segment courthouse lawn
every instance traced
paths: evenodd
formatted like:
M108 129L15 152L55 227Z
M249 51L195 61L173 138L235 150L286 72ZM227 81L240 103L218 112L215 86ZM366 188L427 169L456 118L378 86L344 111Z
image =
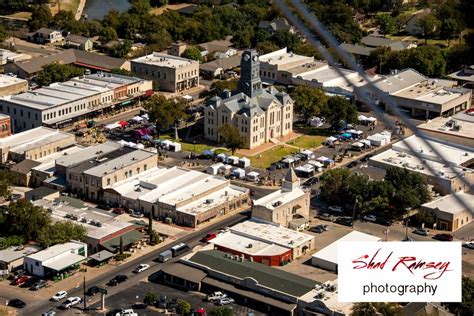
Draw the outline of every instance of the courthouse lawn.
M60 9L66 11L70 11L75 15L77 11L80 1L81 0L53 0L51 1L50 2L50 10L52 15L54 16L58 11L58 2L60 2Z
M303 149L313 149L318 147L324 142L325 138L324 136L308 135L304 135L292 140L287 142L287 144Z
M277 146L270 149L260 154L252 156L247 156L251 161L251 166L256 168L265 169L269 167L272 163L280 161L284 156L293 154L293 153L299 151L296 149L291 147L280 145L282 146Z

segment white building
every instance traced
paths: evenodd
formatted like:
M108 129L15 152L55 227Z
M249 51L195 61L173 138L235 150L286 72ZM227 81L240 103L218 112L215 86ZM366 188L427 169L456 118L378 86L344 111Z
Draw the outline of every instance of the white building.
M357 231L352 231L319 251L312 255L311 262L312 265L326 270L332 271L337 273L338 269L338 244L343 241L344 242L350 241L363 242L369 242L378 241L382 240L378 237L367 234Z
M434 189L442 194L447 194L453 192L466 191L470 188L461 180L463 179L472 185L474 182L474 171L472 167L474 163L474 150L468 147L449 143L438 140L424 139L441 154L441 158L433 151L417 136L413 135L399 142L393 144L391 148L369 159L369 165L384 169L390 166L406 169L419 174L426 178L428 182L434 186ZM429 166L435 171L432 171L427 167ZM442 157L447 161L443 163ZM453 167L457 172L452 171ZM410 148L414 148L413 152Z
M239 223L231 227L230 231L235 234L262 241L283 247L290 248L292 251L292 257L295 259L314 249L315 249L315 236L301 232L297 232L293 230L280 226L276 224L263 221L254 218L243 222Z
M70 242L56 245L28 256L24 257L24 270L28 273L40 277L47 277L47 278L56 276L69 269L73 269L87 259L87 245L77 241L72 241Z

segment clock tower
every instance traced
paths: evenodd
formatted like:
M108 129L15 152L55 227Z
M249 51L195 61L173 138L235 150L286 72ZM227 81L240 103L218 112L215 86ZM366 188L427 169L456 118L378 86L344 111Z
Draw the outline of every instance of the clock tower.
M257 51L252 49L253 50L245 50L242 56L241 63L241 74L238 86L238 90L244 93L248 96L252 98L258 95L262 92L262 85L260 77L260 65Z

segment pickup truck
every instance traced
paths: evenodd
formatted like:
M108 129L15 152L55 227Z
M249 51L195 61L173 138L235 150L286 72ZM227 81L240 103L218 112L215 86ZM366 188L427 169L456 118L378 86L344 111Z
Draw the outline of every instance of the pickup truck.
M219 291L218 291L210 294L206 296L207 301L211 302L218 301L227 296L227 295Z

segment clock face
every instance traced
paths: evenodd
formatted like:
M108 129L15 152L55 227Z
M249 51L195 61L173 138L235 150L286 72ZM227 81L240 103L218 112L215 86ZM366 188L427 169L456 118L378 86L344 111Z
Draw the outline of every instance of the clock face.
M245 53L243 57L245 61L249 61L250 59L250 55L246 54Z
M258 61L258 57L256 55L253 57L253 61L256 62Z

